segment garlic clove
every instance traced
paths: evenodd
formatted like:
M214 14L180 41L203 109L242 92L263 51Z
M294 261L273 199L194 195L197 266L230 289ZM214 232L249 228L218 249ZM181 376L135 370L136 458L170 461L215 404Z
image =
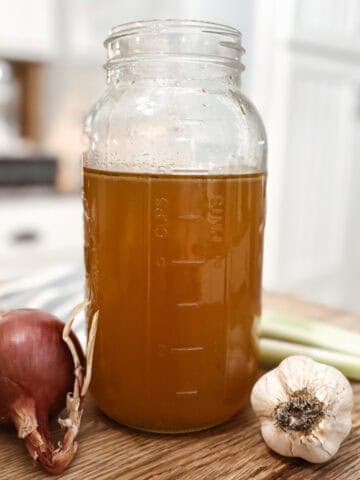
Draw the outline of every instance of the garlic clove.
M317 374L312 381L310 387L315 391L318 399L327 404L329 409L331 409L333 415L335 415L339 412L346 410L351 411L353 407L353 396L348 394L351 389L351 385L344 375L334 367L328 366L323 364L319 364Z
M262 422L261 429L261 433L264 440L268 447L277 453L284 456L293 456L292 449L292 443L287 433L277 428L272 419L268 418Z
M302 458L312 463L322 463L327 461L339 450L333 445L326 450L325 451L319 439L314 436L306 438L300 435L291 435L275 427L273 421L268 420L262 424L261 431L264 440L268 447L280 455L288 457L297 457Z
M313 360L308 357L302 356L290 356L285 359L279 364L277 374L282 380L285 390L288 392L299 390L303 390L309 386L309 378L310 380L309 372L313 372Z
M292 456L301 458L309 462L314 463L322 463L326 462L336 454L340 445L338 442L328 441L326 442L324 438L320 435L314 435L308 436L297 436L292 439Z
M341 372L332 367L316 362L309 358L301 356L291 356L281 362L278 367L261 377L255 385L251 395L251 403L256 415L260 418L262 436L269 447L281 455L299 457L313 463L321 463L329 460L338 450L342 442L351 431L351 412L353 404L353 398L351 385Z
M264 381L256 383L252 390L251 397L251 402L253 409L257 411L259 416L263 416L265 417L270 416L277 404L286 400L287 398L287 394L282 381L277 374L273 371L268 372L261 377Z

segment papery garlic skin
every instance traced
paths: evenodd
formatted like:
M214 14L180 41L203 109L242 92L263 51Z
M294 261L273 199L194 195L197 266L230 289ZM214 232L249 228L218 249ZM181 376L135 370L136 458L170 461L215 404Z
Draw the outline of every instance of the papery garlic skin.
M281 362L278 367L262 376L254 386L251 395L251 404L254 411L261 423L261 430L264 440L271 449L284 456L299 457L313 463L321 463L327 461L336 454L342 442L350 432L352 421L351 415L353 404L353 395L351 385L344 375L335 368L316 362L306 356L290 356Z

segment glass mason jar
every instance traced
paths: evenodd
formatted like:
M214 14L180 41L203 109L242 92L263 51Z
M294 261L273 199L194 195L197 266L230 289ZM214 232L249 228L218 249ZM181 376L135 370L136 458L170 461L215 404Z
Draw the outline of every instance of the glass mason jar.
M222 422L234 415L247 401L257 373L257 349L254 321L260 315L266 159L266 140L263 125L254 107L240 91L241 57L241 33L235 29L218 24L194 21L157 20L132 23L113 28L105 43L108 52L107 71L108 88L88 115L85 124L87 144L84 154L85 259L88 296L90 300L89 319L99 310L99 324L94 357L92 391L99 408L120 423L141 429L160 432L182 432L203 429Z

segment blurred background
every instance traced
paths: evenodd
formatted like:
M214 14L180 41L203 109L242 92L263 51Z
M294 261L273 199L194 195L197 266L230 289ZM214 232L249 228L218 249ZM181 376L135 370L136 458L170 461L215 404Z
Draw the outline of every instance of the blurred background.
M102 44L111 26L133 20L157 18L188 18L225 23L241 29L246 53L244 57L243 91L255 102L265 123L269 142L269 163L268 204L264 274L264 287L269 291L286 292L332 306L360 312L360 0L184 0L102 0L2 0L0 22L0 288L0 293L6 294L10 279L16 279L50 268L51 276L66 272L77 283L82 261L81 156L82 122L86 113L105 87L105 51ZM31 280L22 280L18 286L32 284ZM74 285L67 281L67 288L70 292Z

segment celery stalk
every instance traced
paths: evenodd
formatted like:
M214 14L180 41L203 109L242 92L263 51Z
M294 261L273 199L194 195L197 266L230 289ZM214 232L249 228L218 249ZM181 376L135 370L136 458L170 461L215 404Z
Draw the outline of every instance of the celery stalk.
M335 351L330 351L325 349L313 347L296 343L292 343L274 339L266 338L260 338L259 342L260 350L260 360L263 365L268 367L278 365L279 362L291 355L303 355L311 357L315 360L332 366L340 370L347 377L354 380L360 380L360 357Z
M288 314L265 311L262 316L259 325L258 333L260 337L267 337L294 343L312 346L335 351L341 352L346 354L360 356L360 334L321 322L292 316Z

